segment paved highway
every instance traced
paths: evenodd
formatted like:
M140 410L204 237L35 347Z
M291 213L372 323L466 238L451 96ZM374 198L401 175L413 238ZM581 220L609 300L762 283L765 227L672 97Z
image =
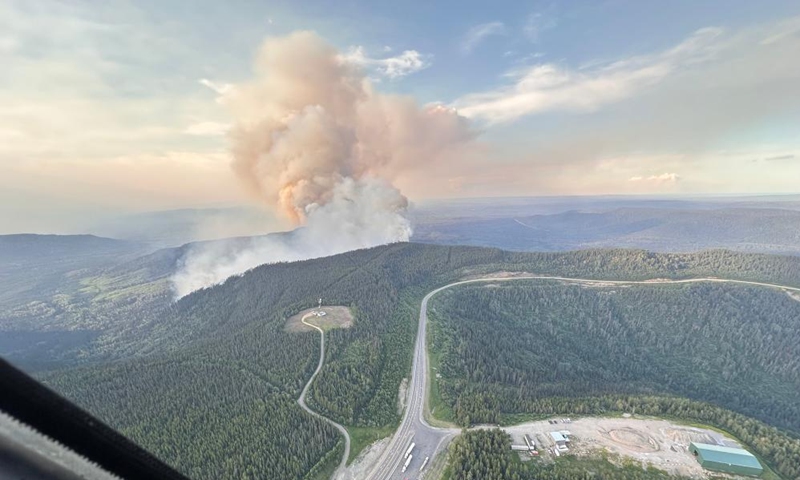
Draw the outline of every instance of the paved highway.
M434 428L424 420L425 398L429 382L428 373L428 362L426 344L427 306L428 300L437 293L460 283L460 282L441 287L427 294L422 301L420 310L418 331L414 353L411 382L409 386L407 403L403 419L400 426L367 479L404 479L420 478L420 468L426 456L430 458L427 469L435 456L450 439L461 430L455 429ZM404 454L412 441L416 444L412 453L413 459L405 473L401 472L404 461Z
M744 284L800 292L800 288L791 287L761 282L712 278L704 278L677 280L659 279L640 281L605 280L533 275L519 275L521 276L494 278L486 277L454 282L429 292L422 301L419 316L419 324L414 353L411 382L409 387L407 405L401 424L367 478L373 480L421 479L425 474L419 470L425 458L430 457L426 470L429 468L435 457L454 436L459 433L460 429L437 428L430 425L425 421L426 397L430 380L428 376L428 361L426 344L427 310L428 301L436 294L446 289L463 284L482 282L500 282L518 280L551 280L590 284L613 284L617 285L638 284L654 285L710 282ZM413 459L405 473L401 472L404 461L404 455L412 440L416 445L412 453Z
M313 314L307 314L301 318L301 322L319 331L320 335L320 356L318 364L314 372L304 387L297 401L301 408L313 415L327 422L335 427L343 434L345 441L345 446L342 459L334 477L338 477L340 473L344 471L350 450L350 438L346 429L341 425L328 418L321 415L309 408L305 402L307 391L321 369L323 365L325 354L325 338L324 331L320 328L305 321Z

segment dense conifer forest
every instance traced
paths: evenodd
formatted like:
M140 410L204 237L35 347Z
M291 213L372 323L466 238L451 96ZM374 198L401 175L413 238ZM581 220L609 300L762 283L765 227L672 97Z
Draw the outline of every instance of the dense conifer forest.
M460 424L497 423L513 413L597 413L626 411L685 418L721 427L738 435L790 479L800 475L800 404L796 401L800 388L800 350L795 333L800 329L800 303L782 291L750 286L719 284L651 285L592 287L537 281L520 281L513 284L464 285L443 292L430 303L435 321L430 340L431 348L439 352L438 393L454 420ZM636 399L633 395L648 395L648 400ZM784 435L765 423L789 432ZM654 395L670 396L659 401Z
M419 303L423 295L435 287L466 276L502 270L608 279L684 278L710 275L800 285L800 258L741 254L719 251L690 254L656 254L635 250L603 250L562 253L515 253L489 249L408 244L396 244L304 262L262 266L215 287L193 293L174 304L164 304L164 295L150 295L142 310L149 320L114 330L117 334L85 347L70 365L37 374L41 379L193 478L260 478L269 470L271 478L304 479L341 442L335 431L301 411L294 401L316 365L319 344L316 332L291 333L284 330L285 319L323 298L325 304L351 306L356 318L352 328L329 331L325 363L308 396L309 405L345 425L368 427L396 425L398 385L410 370ZM161 271L155 263L163 256L155 255L136 263L137 271ZM125 303L130 313L138 303L121 295L114 300ZM549 394L562 394L555 386Z

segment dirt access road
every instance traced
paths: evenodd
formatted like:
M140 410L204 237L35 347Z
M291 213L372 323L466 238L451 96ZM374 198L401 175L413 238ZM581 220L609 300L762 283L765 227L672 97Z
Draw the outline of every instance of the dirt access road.
M425 419L429 381L428 360L426 344L427 310L428 301L436 294L451 287L472 283L487 282L500 282L520 280L551 280L592 285L633 285L637 284L650 285L699 283L707 282L751 285L779 289L783 291L800 293L800 288L791 287L761 282L712 278L702 278L677 280L659 279L639 281L604 280L535 275L526 274L512 277L483 277L455 282L433 290L424 297L421 303L418 332L414 352L411 382L409 386L407 406L400 426L366 478L370 480L398 480L410 478L424 479L424 471L420 472L420 468L425 458L429 456L428 467L433 462L434 458L453 437L459 433L459 429L439 428L431 426ZM411 463L405 473L401 471L404 461L404 455L411 442L416 443Z
M341 425L326 417L321 415L309 408L306 404L305 399L309 388L323 366L325 355L325 338L324 331L319 327L307 322L307 318L319 318L313 313L307 313L300 318L302 323L317 330L320 334L320 355L318 364L314 372L304 387L297 401L300 407L310 414L327 422L341 432L345 440L345 446L342 459L333 477L337 478L341 472L345 470L346 464L350 451L350 438L346 429Z

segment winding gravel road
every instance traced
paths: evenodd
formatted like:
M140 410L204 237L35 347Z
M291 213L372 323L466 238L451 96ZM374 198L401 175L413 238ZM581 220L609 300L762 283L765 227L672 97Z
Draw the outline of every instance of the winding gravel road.
M519 275L521 276L493 278L488 277L459 281L438 288L428 293L421 302L418 331L413 359L412 378L408 392L407 406L401 424L367 478L371 480L393 480L423 478L425 471L420 472L420 468L425 458L430 457L426 469L433 463L434 458L453 437L459 433L459 429L433 427L425 421L426 397L430 380L428 376L428 359L426 345L427 307L428 301L436 294L446 289L463 284L483 282L501 282L519 280L551 280L575 283L613 285L643 284L652 285L698 283L705 282L742 284L774 288L786 291L800 292L800 288L791 287L761 282L712 278L703 278L678 280L658 279L638 281L605 280L533 275ZM412 453L413 458L406 472L401 472L405 453L412 440L416 445Z
M344 437L345 441L345 446L342 459L339 466L334 474L333 478L338 478L341 472L345 470L346 464L350 451L350 438L348 432L343 426L328 418L314 411L307 406L305 400L308 389L316 377L323 366L325 354L325 337L324 332L321 328L305 321L313 314L307 314L301 318L301 322L319 331L320 335L320 357L316 369L304 387L297 401L300 407L310 414L327 422L340 431Z

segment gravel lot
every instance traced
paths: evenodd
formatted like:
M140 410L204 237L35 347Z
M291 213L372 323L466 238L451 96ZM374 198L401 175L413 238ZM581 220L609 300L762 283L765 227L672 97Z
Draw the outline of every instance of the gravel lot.
M523 435L527 434L536 440L537 445L543 445L548 449L554 446L549 432L568 430L572 435L570 453L584 455L603 450L618 455L628 457L671 473L700 478L709 478L708 472L703 470L688 450L689 442L694 442L740 446L736 441L720 433L710 430L680 425L664 420L632 418L609 418L589 417L573 420L569 423L564 423L563 419L558 419L560 423L552 424L547 420L532 422L504 428L512 437L514 444L524 444ZM541 452L545 457L553 454L546 452Z
M314 331L314 329L302 323L302 318L306 315L319 310L323 311L327 314L321 317L313 316L307 318L307 322L318 326L326 331L335 328L347 328L353 325L353 315L348 307L340 306L324 306L320 309L314 308L306 309L291 317L287 320L285 328L290 332L297 332Z

